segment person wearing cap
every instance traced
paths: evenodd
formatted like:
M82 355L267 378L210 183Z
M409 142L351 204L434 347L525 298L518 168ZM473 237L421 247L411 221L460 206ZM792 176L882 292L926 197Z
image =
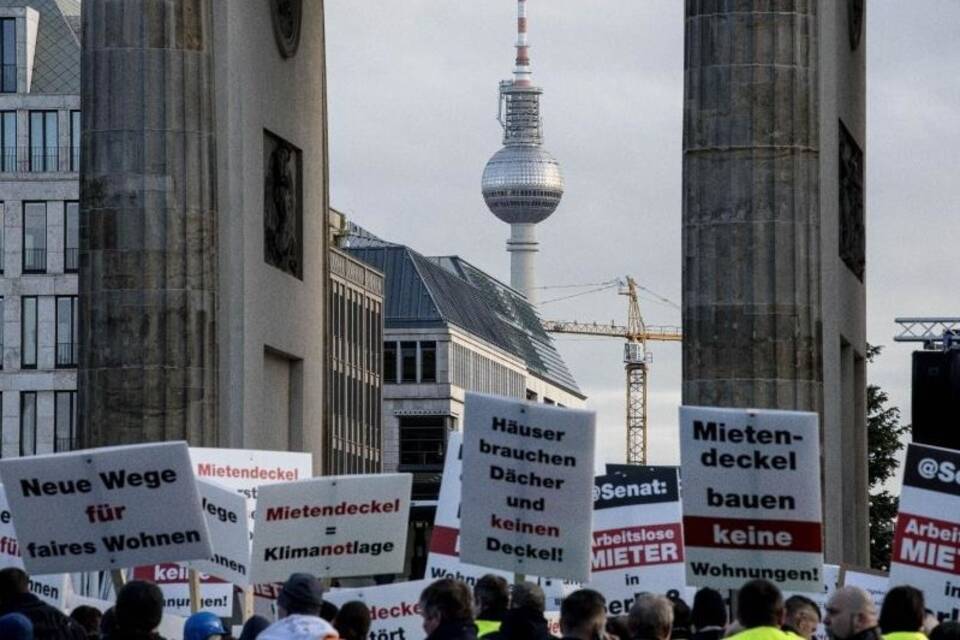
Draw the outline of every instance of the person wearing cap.
M256 640L338 640L339 636L335 628L320 616L323 605L323 588L319 580L313 576L305 573L294 573L285 582L277 599L278 620L258 635Z
M34 635L33 626L28 617L18 613L12 613L6 615L0 616L0 637L4 640L34 640Z
M228 634L220 618L214 613L205 611L201 611L191 615L184 623L183 634L183 640L208 640L211 638L221 639Z

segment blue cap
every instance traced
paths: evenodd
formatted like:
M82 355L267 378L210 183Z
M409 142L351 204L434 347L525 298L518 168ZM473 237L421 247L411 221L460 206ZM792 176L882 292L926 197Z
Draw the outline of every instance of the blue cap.
M227 633L220 618L213 613L204 611L193 614L184 622L183 640L206 640L212 636L223 635Z
M33 626L30 620L24 615L17 613L12 613L0 617L0 638L7 640L34 640Z

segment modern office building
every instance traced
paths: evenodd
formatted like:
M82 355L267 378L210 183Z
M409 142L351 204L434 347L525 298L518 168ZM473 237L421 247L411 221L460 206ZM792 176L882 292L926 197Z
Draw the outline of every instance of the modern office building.
M79 234L80 54L80 3L73 0L0 0L0 219L0 300L2 363L0 374L0 403L2 407L2 457L70 450L76 441L77 373L77 282Z

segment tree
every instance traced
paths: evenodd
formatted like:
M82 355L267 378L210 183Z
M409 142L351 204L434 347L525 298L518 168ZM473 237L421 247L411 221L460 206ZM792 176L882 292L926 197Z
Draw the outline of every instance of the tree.
M898 498L885 489L884 485L894 474L898 466L897 453L905 447L902 439L911 427L900 423L900 409L894 406L888 406L889 397L879 386L870 384L867 388L868 479L870 490L870 548L871 564L873 568L886 571L889 567L894 523L898 510ZM866 362L871 363L881 353L882 347L867 344Z

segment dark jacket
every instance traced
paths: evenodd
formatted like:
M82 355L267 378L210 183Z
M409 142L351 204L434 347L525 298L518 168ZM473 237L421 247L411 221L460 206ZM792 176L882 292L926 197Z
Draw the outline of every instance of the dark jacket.
M447 621L441 623L425 640L477 640L477 626L471 622L453 621Z
M33 594L25 593L16 596L3 604L0 608L0 615L11 613L20 613L30 620L34 628L34 637L38 640L86 640L87 636L82 627L55 608L45 603Z
M724 633L724 627L710 627L702 630L698 630L691 636L691 640L722 640Z
M882 636L880 628L877 626L862 631L849 637L845 640L882 640Z
M550 634L548 623L542 613L533 609L526 608L510 609L505 615L500 630L484 637L484 640L557 640Z
M149 633L138 631L134 632L118 630L103 639L106 640L166 640L156 632Z

